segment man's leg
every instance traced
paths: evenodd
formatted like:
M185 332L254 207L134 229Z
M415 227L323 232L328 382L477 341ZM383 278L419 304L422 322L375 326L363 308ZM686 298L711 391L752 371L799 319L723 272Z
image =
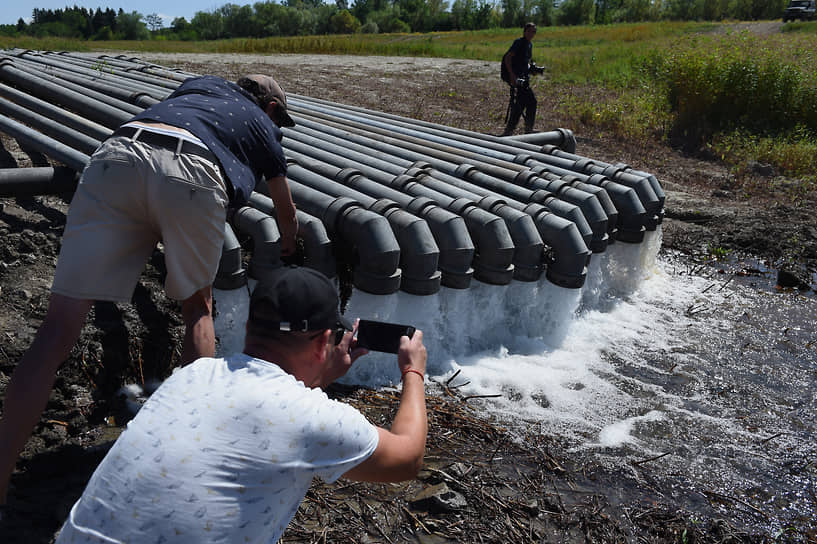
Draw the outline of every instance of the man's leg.
M5 504L9 480L19 455L38 421L47 403L55 378L56 371L68 356L80 333L93 301L52 294L46 316L32 344L17 366L7 387L3 407L3 416L0 422L0 504Z
M530 133L534 131L534 126L537 107L537 101L532 89L527 89L524 95L524 107L525 111L524 115L525 123L525 133Z
M520 105L519 96L521 89L517 87L518 88L511 87L511 101L508 112L506 126L501 136L508 136L513 134L522 113L522 106Z
M185 332L182 356L182 364L187 364L201 357L213 357L215 353L215 339L214 324L212 316L212 287L208 286L198 291L182 302L182 315L185 326Z

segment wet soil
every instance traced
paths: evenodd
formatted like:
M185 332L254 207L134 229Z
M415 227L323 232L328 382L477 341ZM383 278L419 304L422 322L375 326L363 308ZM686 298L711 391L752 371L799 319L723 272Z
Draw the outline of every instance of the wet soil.
M749 523L755 514L734 498L721 497L710 515L691 514L651 484L649 461L634 467L631 474L614 473L570 456L556 438L537 435L534 427L520 435L483 416L475 399L461 397L454 380L429 387L430 435L425 469L417 480L399 485L340 483L313 485L283 542L817 542L817 532L810 522L773 536ZM130 416L118 391L124 383L143 383L166 377L179 360L182 327L177 304L165 298L162 291L163 261L160 251L155 252L129 304L96 304L75 348L59 372L49 403L19 462L0 527L0 542L50 543L93 470ZM665 250L679 250L691 260L732 268L735 273L758 274L757 263L790 270L804 293L811 293L817 261L817 224L812 215L817 196L760 164L738 174L716 161L687 155L646 137L642 142L625 141L562 114L558 104L564 93L584 93L587 89L552 88L544 81L537 83L540 129L570 128L578 138L577 154L612 163L622 162L656 175L667 193L666 218L662 226ZM245 73L272 73L287 91L488 133L501 132L507 95L492 63L453 60L327 56L147 55L142 58L198 74L214 74L233 79ZM45 312L70 194L0 199L0 398L17 361L30 343ZM332 393L354 404L377 423L387 423L397 407L395 391L335 387ZM47 164L46 159L2 135L0 166L5 168Z

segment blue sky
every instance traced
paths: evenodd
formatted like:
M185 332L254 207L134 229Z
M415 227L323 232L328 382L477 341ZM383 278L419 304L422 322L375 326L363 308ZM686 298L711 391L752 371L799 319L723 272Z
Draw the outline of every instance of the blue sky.
M0 4L0 24L16 24L19 18L30 21L32 12L35 7L41 9L61 9L76 6L94 10L110 8L117 11L121 8L127 12L137 11L143 15L158 13L163 19L164 26L168 26L175 17L184 17L189 21L197 11L212 11L225 4L230 3L230 0L197 0L137 0L133 2L122 0L36 0L32 3L18 0L3 0ZM232 1L240 5L252 2Z

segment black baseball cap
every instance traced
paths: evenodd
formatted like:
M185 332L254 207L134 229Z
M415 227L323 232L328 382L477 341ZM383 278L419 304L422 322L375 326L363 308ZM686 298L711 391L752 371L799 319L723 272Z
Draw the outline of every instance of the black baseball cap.
M338 293L333 283L322 273L306 267L284 266L274 271L266 278L257 284L251 295L249 315L249 322L254 326L273 330L297 332L319 331L342 328L348 330L354 329L352 323L340 314Z

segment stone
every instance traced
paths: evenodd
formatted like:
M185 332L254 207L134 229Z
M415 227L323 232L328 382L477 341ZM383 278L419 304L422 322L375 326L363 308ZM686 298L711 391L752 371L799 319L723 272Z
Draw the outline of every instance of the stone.
M413 507L426 510L432 513L454 512L463 509L467 506L467 502L464 496L457 492L452 490L444 483L440 483L426 488L422 490L409 500Z

